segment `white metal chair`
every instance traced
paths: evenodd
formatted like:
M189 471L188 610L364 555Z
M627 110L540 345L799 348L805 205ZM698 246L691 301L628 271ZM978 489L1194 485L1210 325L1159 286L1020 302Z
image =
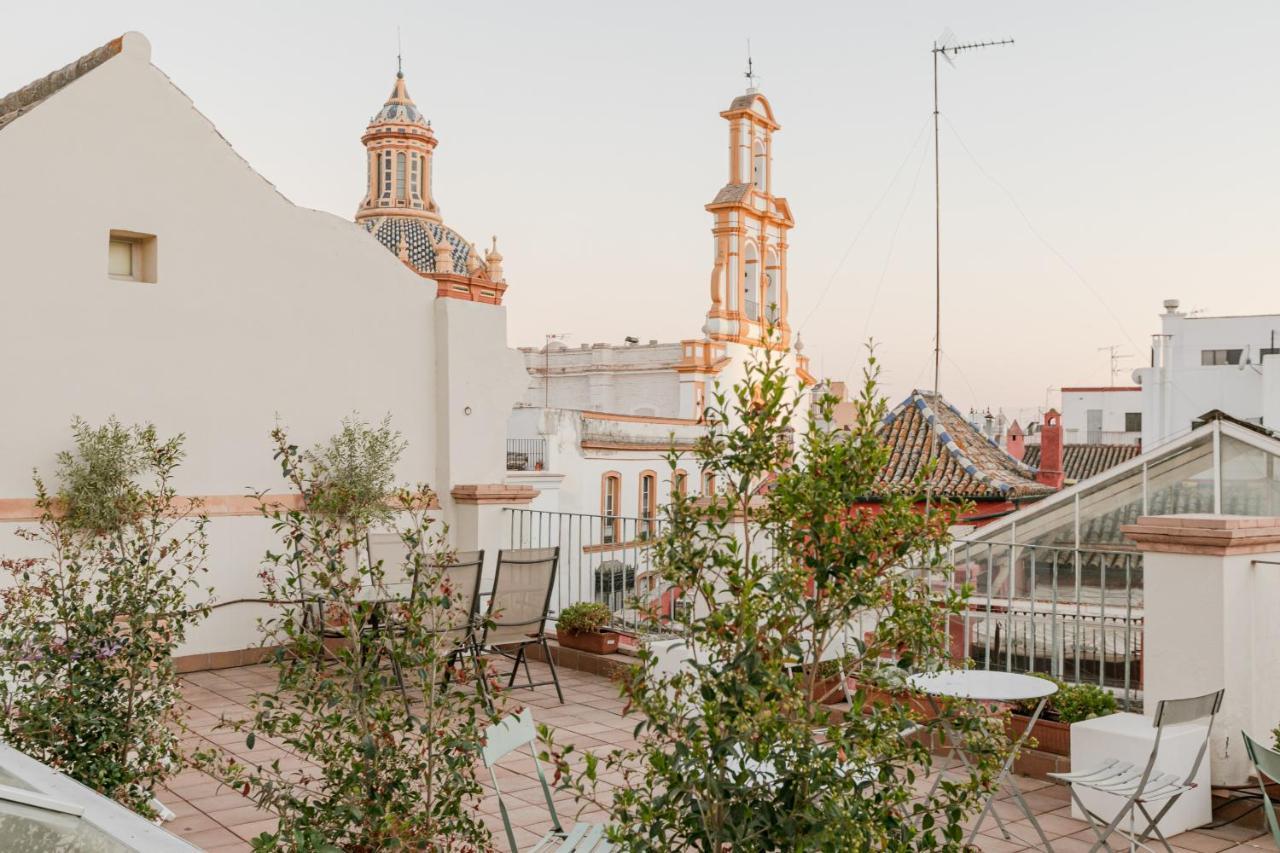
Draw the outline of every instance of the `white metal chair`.
M1169 853L1173 850L1157 824L1182 795L1196 787L1195 777L1207 751L1213 720L1221 706L1224 690L1197 697L1159 701L1153 721L1156 732L1150 755L1144 766L1112 759L1090 769L1073 772L1046 774L1054 781L1071 786L1072 798L1085 815L1098 839L1090 850L1111 849L1106 839L1114 832L1128 838L1131 851L1137 848L1152 849L1145 842L1154 834ZM1164 726L1189 723L1208 718L1204 737L1192 766L1185 776L1156 769ZM1076 786L1125 798L1123 805L1108 822L1084 805L1076 790ZM1135 820L1139 811L1147 824L1140 834L1136 833ZM1147 807L1159 804L1159 809L1153 816ZM1128 818L1128 833L1118 828Z
M552 794L537 756L537 736L531 711L527 708L518 714L510 715L487 729L482 755L484 763L490 772L506 834L512 853L519 853L508 811L501 793L495 767L502 758L527 745L543 792L553 827L526 853L542 853L553 850L559 853L608 853L615 848L604 838L605 829L603 825L579 822L566 830L562 825L555 807Z

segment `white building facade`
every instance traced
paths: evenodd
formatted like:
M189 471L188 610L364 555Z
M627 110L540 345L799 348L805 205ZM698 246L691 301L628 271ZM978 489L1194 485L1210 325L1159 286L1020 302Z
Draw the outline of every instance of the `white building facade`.
M1190 431L1193 421L1210 410L1218 409L1236 418L1273 429L1280 428L1280 314L1218 317L1191 316L1180 311L1178 300L1166 300L1160 333L1153 336L1152 366L1135 370L1132 375L1142 390L1142 443L1148 448Z
M1061 387L1061 412L1065 444L1139 444L1142 436L1142 388L1138 386Z

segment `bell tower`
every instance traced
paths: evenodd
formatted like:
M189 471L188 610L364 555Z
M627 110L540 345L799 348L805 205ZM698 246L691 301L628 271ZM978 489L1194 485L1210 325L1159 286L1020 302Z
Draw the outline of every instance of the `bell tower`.
M417 217L440 222L440 213L432 194L432 158L437 141L433 130L408 94L402 69L397 72L392 92L380 110L371 120L361 140L367 150L368 172L366 194L355 216L357 222L370 217L392 215Z
M779 128L767 99L754 86L732 101L728 109L720 113L729 125L728 181L706 208L713 216L714 261L710 285L711 304L704 329L709 340L786 348L792 343L787 311L787 235L794 222L786 200L774 194L772 167L772 137Z

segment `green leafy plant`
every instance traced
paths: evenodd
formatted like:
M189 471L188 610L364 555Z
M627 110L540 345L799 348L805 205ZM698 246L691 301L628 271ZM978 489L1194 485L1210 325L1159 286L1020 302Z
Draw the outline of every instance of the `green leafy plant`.
M392 428L389 414L375 427L354 416L344 418L338 433L302 455L309 468L306 499L310 511L340 521L385 521L392 515L389 503L395 483L395 467L407 445L400 433Z
M608 606L599 602L578 602L565 607L561 612L556 623L557 631L569 634L576 634L596 632L608 625L612 618L612 614Z
M152 815L155 789L182 766L180 692L172 655L191 627L208 613L208 591L199 585L206 568L206 521L198 504L178 497L171 481L183 457L183 436L161 440L152 425L125 428L113 419L97 430L77 419L74 423L75 449L58 455L58 489L55 498L37 473L34 479L40 518L36 528L20 530L17 536L41 550L42 556L0 560L8 584L0 599L0 739L145 815Z
M272 435L283 476L304 499L301 506L263 506L283 546L267 554L262 577L268 597L281 603L278 616L263 624L266 645L275 647L276 687L253 696L248 718L223 720L223 726L244 733L247 748L270 744L306 761L303 767L277 759L239 761L210 750L199 755L201 764L280 818L277 830L252 839L255 850L378 851L389 849L463 851L490 849L490 834L478 810L483 791L475 773L485 726L495 721L484 694L484 678L451 661L452 641L445 632L465 619L464 591L453 589L443 569L452 561L441 527L432 521L433 494L425 487L395 490L388 499L376 499L372 490L337 513L312 510L311 496L327 497L332 466L317 455L301 453L280 427ZM371 563L364 548L369 527L389 509L403 548L403 559L394 564ZM384 441L342 439L343 446L364 449L347 458L353 471L393 466ZM418 593L393 602L362 592L416 576ZM401 677L412 701L406 700L397 677Z
M1117 705L1115 695L1095 684L1077 684L1065 682L1043 673L1030 673L1035 676L1052 682L1058 687L1057 692L1048 698L1042 717L1068 724L1116 713ZM1036 702L1023 702L1015 704L1015 711L1027 715L1033 714Z
M926 671L949 667L947 625L963 604L963 591L945 590L947 532L958 508L934 502L924 510L921 479L908 489L885 491L881 474L890 458L877 433L886 409L877 389L873 357L849 433L833 434L816 427L805 393L797 389L779 351L765 348L730 393L717 389L707 413L708 431L694 450L701 469L716 476L716 494L692 498L674 493L651 549L664 582L683 591L693 610L682 641L691 660L672 674L649 649L621 684L629 713L635 714L637 746L596 754L557 745L549 728L541 732L564 788L610 813L610 838L624 850L914 850L961 847L963 820L976 811L1008 747L998 720L969 704L945 702L939 719L923 719L907 704L871 704L861 686L842 721L813 699L824 649L843 644L850 676L885 666ZM971 756L973 775L962 781L945 780L932 798L921 798L917 783L932 765L928 739L940 733L943 719L960 735ZM815 419L830 419L834 398L826 398ZM858 642L843 642L858 623L866 627ZM598 785L606 770L617 783L606 790ZM920 737L902 734L918 724Z

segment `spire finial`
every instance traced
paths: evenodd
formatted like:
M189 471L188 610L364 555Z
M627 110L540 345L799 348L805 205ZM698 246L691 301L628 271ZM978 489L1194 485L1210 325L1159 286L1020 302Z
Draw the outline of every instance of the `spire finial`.
M747 69L744 75L748 82L748 92L752 92L756 91L756 86L757 76L754 72L753 67L753 60L751 52L751 43L749 37L747 40Z
M403 78L402 54L401 37L401 31L399 25L397 27L397 78Z

